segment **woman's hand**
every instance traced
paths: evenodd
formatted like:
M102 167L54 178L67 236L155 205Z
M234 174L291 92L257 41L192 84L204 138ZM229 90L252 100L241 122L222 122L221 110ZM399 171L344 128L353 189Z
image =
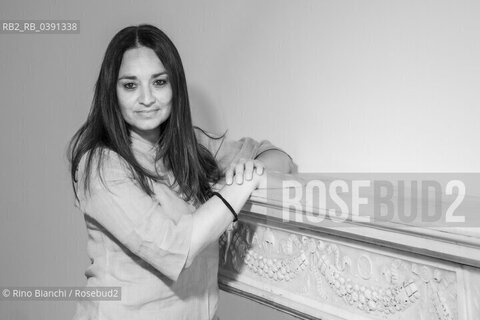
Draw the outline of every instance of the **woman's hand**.
M238 184L243 184L244 180L251 181L253 177L255 171L258 175L262 175L265 169L265 166L263 162L259 160L249 159L240 159L238 162L232 163L225 173L226 184L231 185L234 181Z

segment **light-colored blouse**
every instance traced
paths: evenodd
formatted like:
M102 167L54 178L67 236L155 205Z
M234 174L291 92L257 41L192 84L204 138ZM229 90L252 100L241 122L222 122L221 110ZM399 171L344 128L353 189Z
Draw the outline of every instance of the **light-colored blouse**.
M177 188L171 188L162 183L153 183L155 196L150 197L142 190L131 176L125 161L113 151L103 150L102 182L96 172L96 164L94 160L90 180L90 192L84 192L82 183L78 183L79 208L84 214L88 234L87 252L91 262L86 271L87 287L121 287L121 301L78 301L74 320L117 320L190 319L209 320L214 318L218 301L218 290L217 279L219 252L218 243L213 243L197 255L189 265L187 260L192 230L192 217L196 209L192 203L184 201ZM250 138L243 138L238 141L210 138L200 130L196 129L197 141L208 149L215 157L221 169L225 169L233 162L240 158L255 158L266 150L277 149L267 140L258 142ZM148 170L153 170L156 165L159 172L167 175L171 186L174 179L172 173L166 171L161 161L154 162L155 147L132 130L131 134L131 147L138 162ZM77 173L78 181L82 181L86 157L84 155Z

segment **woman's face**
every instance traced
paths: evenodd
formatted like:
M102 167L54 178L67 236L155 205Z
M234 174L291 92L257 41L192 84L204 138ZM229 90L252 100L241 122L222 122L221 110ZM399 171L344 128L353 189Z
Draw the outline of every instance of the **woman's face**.
M171 112L172 90L167 73L162 63L152 49L145 47L139 47L125 51L119 71L119 75L116 88L119 106L124 120L132 127L130 128L149 141L154 142L159 138L160 132L160 124L167 120Z

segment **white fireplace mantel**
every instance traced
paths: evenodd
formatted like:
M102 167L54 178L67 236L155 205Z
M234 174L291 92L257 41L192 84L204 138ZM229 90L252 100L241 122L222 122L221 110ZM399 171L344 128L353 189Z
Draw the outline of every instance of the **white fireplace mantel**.
M480 233L478 228L453 227L443 224L426 227L395 220L372 219L367 222L354 220L350 212L349 219L339 222L332 218L322 217L323 208L308 207L304 198L297 207L285 195L285 180L292 179L298 180L297 188L304 188L307 182L326 177L307 175L282 175L271 173L266 187L255 191L241 212L238 223L230 234L224 234L220 241L220 258L219 284L222 289L305 319L480 319ZM477 210L480 206L479 198L474 196L465 197L463 210ZM363 205L362 217L368 216L372 206ZM308 219L314 213L314 219Z

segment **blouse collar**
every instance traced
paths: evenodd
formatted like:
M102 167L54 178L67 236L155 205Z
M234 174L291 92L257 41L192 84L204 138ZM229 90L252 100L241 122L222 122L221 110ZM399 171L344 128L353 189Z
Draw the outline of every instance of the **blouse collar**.
M160 172L166 172L164 163L163 163L162 159L156 161L156 152L158 148L158 144L153 144L134 131L130 129L130 137L132 150L138 162L145 168L153 172L155 171Z
M134 130L130 130L130 136L132 148L139 151L143 153L155 153L158 144L153 144L149 141L144 138L136 132Z

